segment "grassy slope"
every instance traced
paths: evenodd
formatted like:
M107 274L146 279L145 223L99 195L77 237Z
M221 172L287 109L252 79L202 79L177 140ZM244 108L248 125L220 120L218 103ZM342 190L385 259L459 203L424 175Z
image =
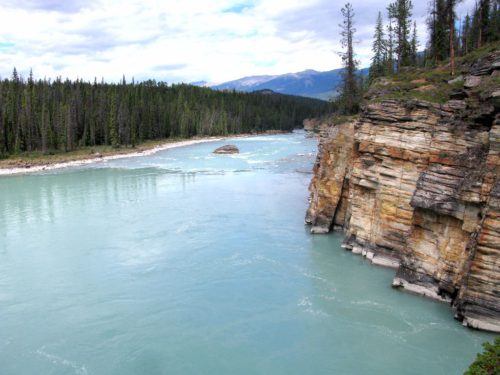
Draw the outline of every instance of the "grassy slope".
M413 99L424 100L432 103L443 104L448 101L453 90L458 89L463 87L463 81L459 80L453 83L447 83L452 79L460 76L460 68L468 66L494 51L499 49L498 43L492 43L463 57L457 58L457 72L456 77L451 77L450 72L449 63L446 62L442 65L432 69L428 68L406 68L401 72L392 76L380 78L373 83L368 91L367 95L371 100L380 101L387 99L395 99L408 100ZM483 77L480 89L481 91L500 86L500 77L488 77Z

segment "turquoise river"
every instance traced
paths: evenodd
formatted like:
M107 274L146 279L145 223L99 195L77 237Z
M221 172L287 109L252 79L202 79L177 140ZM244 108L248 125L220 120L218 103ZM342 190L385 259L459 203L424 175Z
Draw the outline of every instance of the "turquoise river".
M170 149L148 156L122 159L56 171L0 178L0 375L63 374L284 374L461 374L485 342L494 336L464 328L453 318L449 306L394 290L390 286L394 271L377 267L341 248L342 233L313 237L302 223L308 202L308 188L317 143L298 132L292 134L239 138ZM217 157L211 151L226 143L236 144L242 153Z

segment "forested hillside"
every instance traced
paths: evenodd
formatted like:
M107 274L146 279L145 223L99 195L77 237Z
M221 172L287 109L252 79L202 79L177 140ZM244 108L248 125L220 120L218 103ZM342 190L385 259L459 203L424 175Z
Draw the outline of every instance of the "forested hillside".
M341 53L344 71L338 97L334 101L339 114L351 115L359 112L363 106L363 95L370 84L380 77L390 78L409 69L418 68L432 69L446 64L448 68L448 78L456 75L457 58L467 56L472 57L474 51L489 45L494 48L500 42L500 10L498 1L484 0L477 0L474 7L462 20L455 12L460 0L433 0L429 2L429 14L427 20L427 25L429 38L423 50L419 50L419 43L416 20L413 19L413 4L411 0L395 0L386 7L385 12L379 11L376 19L372 50L373 54L367 82L360 77L355 50L356 15L352 5L348 2L341 10L343 21L340 32L343 49ZM386 15L385 25L383 13Z
M323 114L329 110L329 104L319 100L267 93L246 93L224 92L188 85L174 85L153 81L127 83L124 78L119 84L62 80L49 81L45 80L24 79L14 70L11 78L0 81L0 155L6 156L27 151L69 151L83 146L110 145L117 147L124 145L134 146L142 141L174 137L179 138L207 135L221 135L270 130L291 130L302 125L304 118Z

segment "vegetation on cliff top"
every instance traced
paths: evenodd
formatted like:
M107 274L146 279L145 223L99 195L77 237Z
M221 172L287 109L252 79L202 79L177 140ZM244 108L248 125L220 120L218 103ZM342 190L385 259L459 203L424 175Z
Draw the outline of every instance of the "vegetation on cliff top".
M366 92L365 98L375 101L379 101L390 99L410 100L414 99L426 101L437 104L444 104L449 100L453 93L462 88L464 84L464 77L462 74L467 72L472 64L485 58L499 49L498 43L491 43L477 50L457 59L457 74L460 74L455 78L450 75L449 66L449 62L445 62L441 65L435 68L429 67L410 67L390 76L376 78L372 83ZM484 76L481 81L481 84L473 90L483 92L500 87L500 76Z
M352 68L356 63L352 42L354 31L354 12L349 2L342 10L345 20L341 27L345 51L342 55L346 72L339 96L335 101L339 115L354 114L361 108L363 97L360 93L367 91L367 97L374 100L391 99L418 99L440 104L449 100L451 93L461 85L460 80L452 81L453 76L460 74L461 67L471 64L497 48L500 37L500 10L497 2L482 0L477 3L471 13L462 20L458 20L455 11L458 0L432 0L429 5L429 17L427 21L429 37L426 47L422 52L417 53L418 43L416 25L412 18L413 5L411 0L396 0L387 6L387 22L385 26L382 12L378 12L374 33L372 62L367 86L360 78L356 78L356 73ZM487 78L480 86L497 85L496 78ZM357 82L357 86L352 89L352 82Z

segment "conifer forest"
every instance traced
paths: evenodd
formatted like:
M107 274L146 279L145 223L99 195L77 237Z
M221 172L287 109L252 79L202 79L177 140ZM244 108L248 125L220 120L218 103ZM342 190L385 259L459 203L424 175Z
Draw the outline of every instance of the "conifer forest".
M323 114L331 107L326 101L277 94L272 92L239 93L232 91L216 91L206 88L184 84L170 85L152 80L138 83L122 81L117 84L93 81L93 83L58 79L54 80L35 80L31 74L27 79L21 78L14 68L12 78L0 80L0 154L5 156L24 152L39 151L46 153L57 151L68 151L87 146L110 145L117 148L124 145L133 147L143 141L168 138L188 138L196 136L215 136L273 130L289 131L301 126L303 119Z

